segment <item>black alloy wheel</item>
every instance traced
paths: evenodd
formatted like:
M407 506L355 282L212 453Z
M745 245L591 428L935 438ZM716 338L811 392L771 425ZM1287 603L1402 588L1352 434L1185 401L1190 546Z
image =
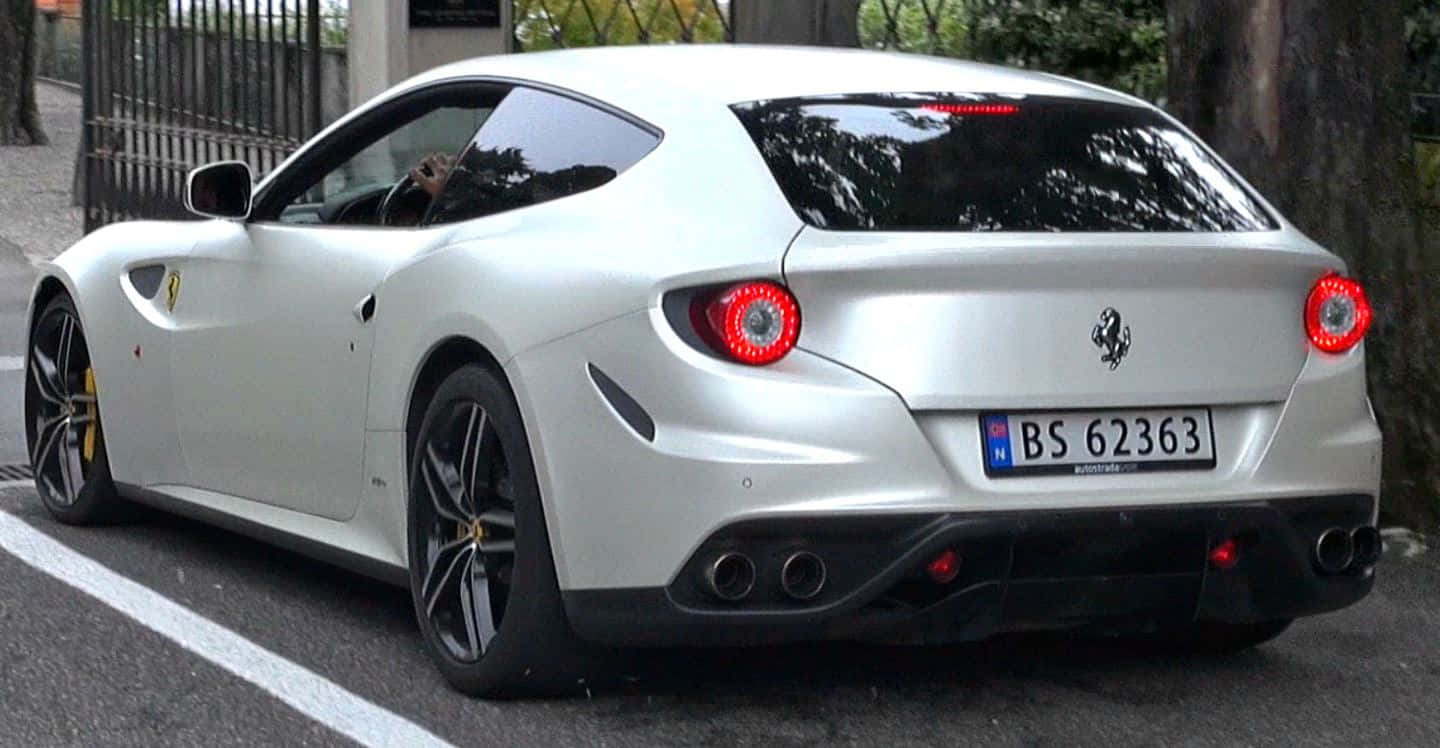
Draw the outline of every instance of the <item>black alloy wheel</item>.
M467 694L495 698L575 692L589 683L584 672L597 662L575 638L564 612L533 464L519 409L507 384L488 369L470 364L447 376L431 397L417 435L410 466L408 529L411 590L418 623L431 659L453 687Z
M73 524L84 524L114 519L121 504L111 480L100 417L98 394L89 351L79 317L71 300L62 294L44 307L32 329L27 361L25 407L27 442L37 490L46 508L57 521Z
M424 570L418 592L424 607L424 615L451 657L462 663L475 663L483 656L502 621L514 574L515 546L515 514L509 472L496 430L483 406L474 400L455 400L441 413L419 448L419 484L414 499L419 502L416 514Z

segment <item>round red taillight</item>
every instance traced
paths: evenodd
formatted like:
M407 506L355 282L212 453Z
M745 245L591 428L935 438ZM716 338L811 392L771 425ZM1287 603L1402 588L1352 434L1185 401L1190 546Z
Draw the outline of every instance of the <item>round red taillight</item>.
M769 281L751 281L734 285L723 292L707 305L704 315L722 352L744 364L763 365L778 361L794 348L799 335L800 313L798 303L785 287Z
M1371 324L1373 312L1362 286L1355 280L1332 273L1321 278L1310 292L1304 310L1305 327L1310 341L1319 350L1330 353L1340 353L1351 349L1363 339Z

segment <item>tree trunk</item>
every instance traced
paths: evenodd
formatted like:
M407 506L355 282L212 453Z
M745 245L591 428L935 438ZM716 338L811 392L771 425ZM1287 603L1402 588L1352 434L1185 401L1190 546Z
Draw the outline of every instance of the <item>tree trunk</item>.
M1215 148L1306 234L1343 257L1365 285L1377 310L1377 322L1367 342L1371 394L1384 431L1384 510L1404 521L1432 527L1440 517L1440 309L1440 262L1421 253L1417 185L1409 127L1403 0L1340 2L1333 0L1167 0L1170 109Z
M858 24L859 0L787 0L781 3L770 0L733 0L733 13L736 41L743 43L792 44L852 47L859 47Z
M45 144L49 141L41 129L35 97L35 6L33 0L0 0L0 93L0 144L9 145Z

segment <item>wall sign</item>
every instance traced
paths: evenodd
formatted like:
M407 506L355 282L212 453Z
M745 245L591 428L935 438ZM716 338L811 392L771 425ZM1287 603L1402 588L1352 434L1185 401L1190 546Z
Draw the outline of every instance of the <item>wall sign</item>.
M409 0L409 24L411 28L466 27L483 27L498 28L501 22L500 13L500 0Z

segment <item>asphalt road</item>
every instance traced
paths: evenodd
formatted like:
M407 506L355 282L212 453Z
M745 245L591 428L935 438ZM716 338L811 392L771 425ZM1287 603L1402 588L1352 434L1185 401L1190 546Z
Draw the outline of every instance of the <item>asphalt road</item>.
M31 487L0 488L0 509L82 555L272 652L457 745L917 745L1346 744L1440 745L1440 555L1387 553L1376 592L1361 604L1340 613L1299 622L1287 635L1262 649L1226 659L1157 656L1102 642L1031 636L937 650L832 645L756 650L636 652L622 658L628 682L568 701L487 704L450 692L422 655L406 593L201 524L153 513L118 527L80 529L60 526L46 517ZM305 713L147 628L129 616L0 551L0 745L343 744L348 740ZM12 248L0 244L0 357L22 355L24 296L33 276ZM0 370L0 462L24 459L19 429L20 372Z

